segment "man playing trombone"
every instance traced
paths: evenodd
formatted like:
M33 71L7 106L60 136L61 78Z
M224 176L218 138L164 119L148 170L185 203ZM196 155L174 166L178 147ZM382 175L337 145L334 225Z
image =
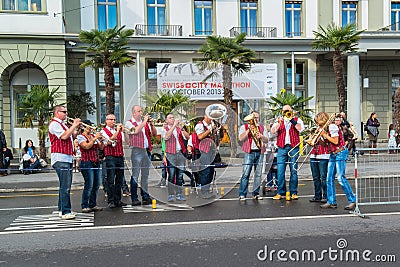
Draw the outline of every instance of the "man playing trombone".
M249 178L253 165L254 167L254 182L252 195L254 200L260 200L263 198L259 195L259 191L261 182L262 165L264 153L266 149L265 145L268 141L267 132L264 132L264 127L262 124L258 124L259 118L259 113L254 111L249 115L244 120L248 122L240 127L239 132L239 139L242 143L242 149L245 153L244 158L242 176L240 181L239 194L239 200L244 201L247 195Z
M151 204L151 199L148 193L148 183L149 171L151 163L151 153L152 149L151 136L157 136L157 130L153 124L149 115L142 116L143 110L138 104L132 107L132 118L125 123L125 134L129 133L129 145L131 148L132 176L130 181L132 206L139 205L147 205ZM137 192L139 173L141 173L141 190L142 202L139 201Z
M272 199L277 200L284 198L285 192L287 201L298 199L298 185L297 162L299 155L300 132L304 131L304 124L302 120L294 115L292 107L289 104L282 107L282 116L278 117L277 122L272 126L271 130L272 134L277 134L277 144L278 149L277 156L277 165L278 187L277 193ZM286 194L286 189L285 172L287 163L289 163L290 171L289 191Z

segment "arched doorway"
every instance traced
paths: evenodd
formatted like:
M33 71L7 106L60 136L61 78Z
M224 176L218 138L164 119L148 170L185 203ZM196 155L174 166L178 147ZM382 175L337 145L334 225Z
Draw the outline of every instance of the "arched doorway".
M9 71L10 75L9 85L10 83L10 113L11 135L11 144L13 148L20 148L24 146L25 140L32 139L35 145L39 144L37 128L24 128L20 123L24 114L18 109L21 98L25 96L33 85L48 85L48 80L44 71L36 64L29 62L19 62L12 65Z

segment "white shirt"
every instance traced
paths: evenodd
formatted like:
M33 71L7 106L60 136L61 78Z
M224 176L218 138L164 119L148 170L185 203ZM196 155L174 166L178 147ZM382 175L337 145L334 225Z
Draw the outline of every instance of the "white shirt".
M211 130L214 125L214 124L211 120L211 124L207 124L203 119L202 123L198 123L195 127L195 131L197 135L201 134L201 133L205 132L204 127L204 125L206 129Z
M130 120L129 120L125 122L125 127L126 129L130 129L134 127L135 127L132 122L134 122L136 122L138 126L139 125L143 122L141 121L143 120L137 121L133 118L131 119L133 121L131 122ZM146 135L145 132L145 127L147 126L144 126L141 131L142 131L144 138L144 148L148 148L149 146L149 140L148 140Z
M49 126L49 132L60 138L61 136L65 131L64 129L58 122L62 123L66 128L65 122L57 118L53 118L56 122L52 121ZM51 163L52 167L56 162L65 162L72 163L73 161L73 157L74 156L61 153L57 153L53 152L51 154ZM72 149L73 147L73 141L72 136L70 136L71 143Z
M297 145L295 144L291 144L290 139L289 130L292 124L290 121L286 120L284 120L284 123L286 131L285 140L284 144L286 145L288 144L293 145ZM296 123L301 125L301 129L300 129L299 133L303 131L304 129L304 124L303 122L299 117ZM278 124L280 123L276 122L272 127L274 127Z

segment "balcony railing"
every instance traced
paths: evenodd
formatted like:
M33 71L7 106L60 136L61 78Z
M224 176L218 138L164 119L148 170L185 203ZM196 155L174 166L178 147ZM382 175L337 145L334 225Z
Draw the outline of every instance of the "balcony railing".
M233 27L230 31L230 37L234 37L243 32L245 32L246 33L248 37L252 37L267 38L277 37L277 28L275 27Z
M135 27L135 35L146 36L182 36L182 26L180 25L149 25L137 24Z
M400 22L395 22L397 23L394 23L385 27L378 29L378 31L398 31L396 32L400 31Z

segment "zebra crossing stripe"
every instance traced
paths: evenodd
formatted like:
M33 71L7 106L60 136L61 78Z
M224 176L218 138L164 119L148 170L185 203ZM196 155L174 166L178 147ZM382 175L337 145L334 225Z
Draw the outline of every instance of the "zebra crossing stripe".
M10 225L10 227L6 228L5 231L21 231L43 229L71 228L76 227L87 227L94 226L94 214L90 213L86 214L78 213L74 220L63 220L58 216L58 212L53 212L52 214L42 215L28 215L20 216L13 221Z
M173 211L193 210L193 208L187 205L183 204L173 204L169 205L161 204L157 204L157 208L155 209L148 205L138 206L129 206L123 207L124 214L125 213L131 213L150 212L171 211Z

